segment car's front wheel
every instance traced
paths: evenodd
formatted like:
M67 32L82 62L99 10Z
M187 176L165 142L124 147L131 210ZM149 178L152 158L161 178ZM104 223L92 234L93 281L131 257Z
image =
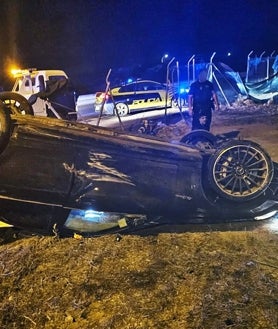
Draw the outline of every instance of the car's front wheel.
M117 103L116 106L116 110L119 116L126 116L129 112L129 108L127 104L123 103Z
M200 130L196 130L192 131L184 136L180 141L180 142L188 145L192 145L200 149L209 149L214 147L216 142L216 137L211 133L206 130L198 129Z
M1 92L0 95L0 100L4 103L6 108L8 108L11 113L12 114L33 115L34 115L33 109L26 98L23 96L17 93L13 92Z
M230 200L242 202L253 199L265 192L273 176L273 164L267 153L256 143L249 141L230 141L214 153L210 158L208 162L208 180L213 190L220 196Z

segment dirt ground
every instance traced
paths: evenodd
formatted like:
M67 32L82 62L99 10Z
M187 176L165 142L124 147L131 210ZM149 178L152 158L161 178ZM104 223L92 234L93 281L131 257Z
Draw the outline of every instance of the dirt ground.
M245 139L249 139L256 142L262 146L269 154L274 161L278 162L278 146L277 148L278 140L278 107L274 107L268 113L268 109L263 106L254 111L246 114L241 112L239 116L236 110L232 110L228 114L221 112L214 117L214 121L212 127L212 132L217 134L227 132L233 130L238 130L240 133L240 138Z
M241 106L234 108L230 108L222 107L220 111L214 112L212 121L211 130L212 134L221 134L233 131L238 131L239 133L238 139L249 139L259 144L267 151L274 161L278 161L278 150L277 146L278 140L278 106L256 105L258 106ZM167 140L174 140L179 141L181 137L190 132L191 128L190 118L185 117L185 120L181 120L177 123L160 129L157 136Z
M31 235L9 228L1 231L0 240L0 328L11 329L41 328L98 329L172 329L221 329L226 328L249 329L278 329L278 235L261 229L250 231L187 232L181 233L166 232L153 235L131 235L119 236L111 235L95 238L83 238L79 236L64 239ZM265 106L243 107L224 109L214 115L212 132L219 134L239 129L241 138L251 139L264 147L274 160L278 162L278 108ZM179 140L180 136L189 131L189 125L183 121L161 130L162 137Z

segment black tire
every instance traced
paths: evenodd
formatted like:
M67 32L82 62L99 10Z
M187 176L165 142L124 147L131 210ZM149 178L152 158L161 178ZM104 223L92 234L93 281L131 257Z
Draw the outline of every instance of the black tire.
M127 104L125 103L119 102L121 103L118 103L117 102L115 111L117 111L119 116L125 116L129 114L129 108Z
M3 152L7 145L9 141L11 128L11 120L9 112L5 107L5 106L1 100L0 103L0 154Z
M210 186L217 194L217 195L226 199L241 202L243 202L254 199L264 193L273 177L274 167L269 155L257 144L251 141L229 141L214 153L208 160L208 181Z
M23 96L17 93L13 92L1 92L0 95L0 100L2 100L2 101L12 114L33 115L34 115L33 109L26 98Z
M180 141L182 143L195 146L198 148L203 149L210 149L215 147L216 142L217 138L211 133L206 130L198 129L200 130L195 130L189 133L183 137Z

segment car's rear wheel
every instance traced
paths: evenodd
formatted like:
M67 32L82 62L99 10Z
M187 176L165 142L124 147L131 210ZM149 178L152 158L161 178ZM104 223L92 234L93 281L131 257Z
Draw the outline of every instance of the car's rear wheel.
M183 137L180 141L182 143L195 146L200 149L210 149L214 147L216 142L216 137L212 134L206 130L199 129L201 130L195 130L189 133Z
M213 190L220 196L230 200L242 202L253 199L265 192L273 176L273 164L267 153L256 143L249 141L230 141L213 154L208 161L208 180Z
M119 116L126 116L129 112L129 108L127 104L123 103L117 103L116 106L116 111L117 111Z
M11 126L11 119L9 113L9 112L5 107L4 103L1 100L0 102L0 153L4 150L7 145L9 141Z
M31 105L29 104L27 99L23 96L17 93L13 92L3 92L1 93L0 94L0 100L4 103L6 108L8 108L11 113L14 114L30 115L34 115L33 109Z

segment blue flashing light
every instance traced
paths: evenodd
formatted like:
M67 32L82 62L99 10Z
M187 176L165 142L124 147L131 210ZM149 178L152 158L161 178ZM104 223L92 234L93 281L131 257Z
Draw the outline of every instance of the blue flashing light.
M133 81L132 77L131 79L130 77L127 81L127 83L132 83Z
M229 57L232 55L231 52L228 52L227 55Z
M180 94L187 93L189 92L189 88L181 87L179 91Z

